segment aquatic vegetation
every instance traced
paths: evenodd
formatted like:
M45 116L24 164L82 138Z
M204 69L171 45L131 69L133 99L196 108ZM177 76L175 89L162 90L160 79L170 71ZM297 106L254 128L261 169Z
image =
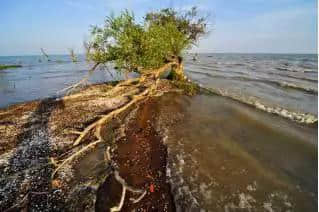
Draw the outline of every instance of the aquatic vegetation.
M199 93L200 89L200 88L196 83L189 81L173 81L173 83L177 88L181 89L186 93L184 94L190 95L194 95L198 93Z
M77 56L75 54L73 49L71 49L73 48L69 49L71 59L73 63L77 62L78 60L77 61Z
M0 64L0 70L8 69L13 68L19 68L23 66L21 65L4 65Z

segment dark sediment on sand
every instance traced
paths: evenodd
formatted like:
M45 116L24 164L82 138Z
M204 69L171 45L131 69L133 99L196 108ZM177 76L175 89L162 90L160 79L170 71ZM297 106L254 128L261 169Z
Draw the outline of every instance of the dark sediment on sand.
M125 130L126 136L122 138L118 141L118 147L115 152L115 161L119 168L119 172L128 184L136 188L142 189L147 192L145 196L140 202L133 204L127 200L123 206L123 211L132 211L138 209L142 211L151 211L155 210L160 211L175 211L172 194L170 192L170 187L166 175L166 163L167 151L166 146L162 143L162 139L156 131L154 125L156 117L155 109L153 100L149 99L141 104L135 113L135 118L130 120ZM96 211L106 211L108 199L109 200L120 202L121 185L112 178L106 181L100 188L98 192L98 197L96 207ZM129 193L126 198L129 199L134 197L133 193Z

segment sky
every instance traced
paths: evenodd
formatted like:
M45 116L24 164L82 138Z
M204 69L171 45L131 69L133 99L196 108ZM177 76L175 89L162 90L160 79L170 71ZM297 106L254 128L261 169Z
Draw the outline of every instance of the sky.
M173 6L179 12L197 5L201 14L209 15L209 32L192 50L193 52L240 53L317 53L317 0L311 0L126 0L6 0L2 0L0 16L0 55L4 56L15 55L36 55L41 53L39 48L44 48L48 54L68 54L68 49L72 48L78 53L83 53L83 41L90 39L90 25L102 25L104 18L112 13L116 14L125 9L132 10L140 22L145 12Z

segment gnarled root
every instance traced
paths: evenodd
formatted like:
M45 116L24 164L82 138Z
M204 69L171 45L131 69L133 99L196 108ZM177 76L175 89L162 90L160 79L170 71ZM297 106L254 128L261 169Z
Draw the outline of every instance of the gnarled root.
M111 210L112 212L119 211L122 209L124 203L126 192L126 190L131 191L133 193L142 193L137 199L131 198L130 199L134 204L138 202L143 199L147 192L139 189L136 189L128 185L127 184L123 178L121 178L118 171L114 171L114 175L116 180L122 185L122 194L121 199L119 205L111 208Z
M143 199L147 192L146 189L138 198L134 199L135 198L130 198L130 199L133 203L133 204L137 203Z
M62 164L57 167L52 174L51 176L52 180L59 169L60 170L64 165L73 160L79 155L84 152L88 150L90 148L96 145L97 144L102 142L102 140L98 140L85 146L81 149L80 150L73 154L62 162Z
M119 205L111 208L110 211L112 212L116 212L121 210L123 206L125 198L126 192L126 187L124 186L122 186L122 192L121 199Z
M85 137L88 133L89 134L92 129L96 128L95 132L95 136L98 140L85 146L81 149L63 161L61 165L57 166L57 167L52 174L53 179L58 170L60 170L64 165L73 160L79 155L84 152L90 148L103 141L103 139L101 135L101 131L102 125L113 118L114 118L119 114L137 102L141 100L146 97L146 96L149 92L149 89L145 89L141 94L134 96L132 100L128 103L122 107L113 111L108 114L103 116L102 118L85 128L84 131L80 132L76 131L69 131L70 133L79 134L79 136L75 141L73 145L73 146L77 146ZM108 148L107 157L109 160L110 158L110 154Z
M102 125L113 118L117 115L124 111L137 102L145 98L149 91L149 89L144 90L141 94L134 96L132 100L128 103L122 107L111 112L106 115L102 116L102 118L95 122L90 125L84 129L84 131L76 133L79 134L79 136L75 141L73 145L74 146L76 146L80 144L80 143L85 137L92 129L96 128L95 136L100 140L103 140L101 136L101 131Z

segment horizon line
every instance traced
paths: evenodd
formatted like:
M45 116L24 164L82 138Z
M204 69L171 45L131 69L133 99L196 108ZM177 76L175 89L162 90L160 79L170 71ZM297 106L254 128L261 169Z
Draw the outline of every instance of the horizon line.
M188 54L225 54L292 54L296 55L301 54L314 54L318 55L318 52L309 52L305 53L291 52L189 52ZM1 55L0 53L0 57L15 57L32 56L44 56L41 54L27 54L21 55L23 54L11 55ZM56 54L47 54L50 56L62 56L69 55L68 53L62 54L63 53L60 53ZM85 53L76 53L76 55L85 55Z

